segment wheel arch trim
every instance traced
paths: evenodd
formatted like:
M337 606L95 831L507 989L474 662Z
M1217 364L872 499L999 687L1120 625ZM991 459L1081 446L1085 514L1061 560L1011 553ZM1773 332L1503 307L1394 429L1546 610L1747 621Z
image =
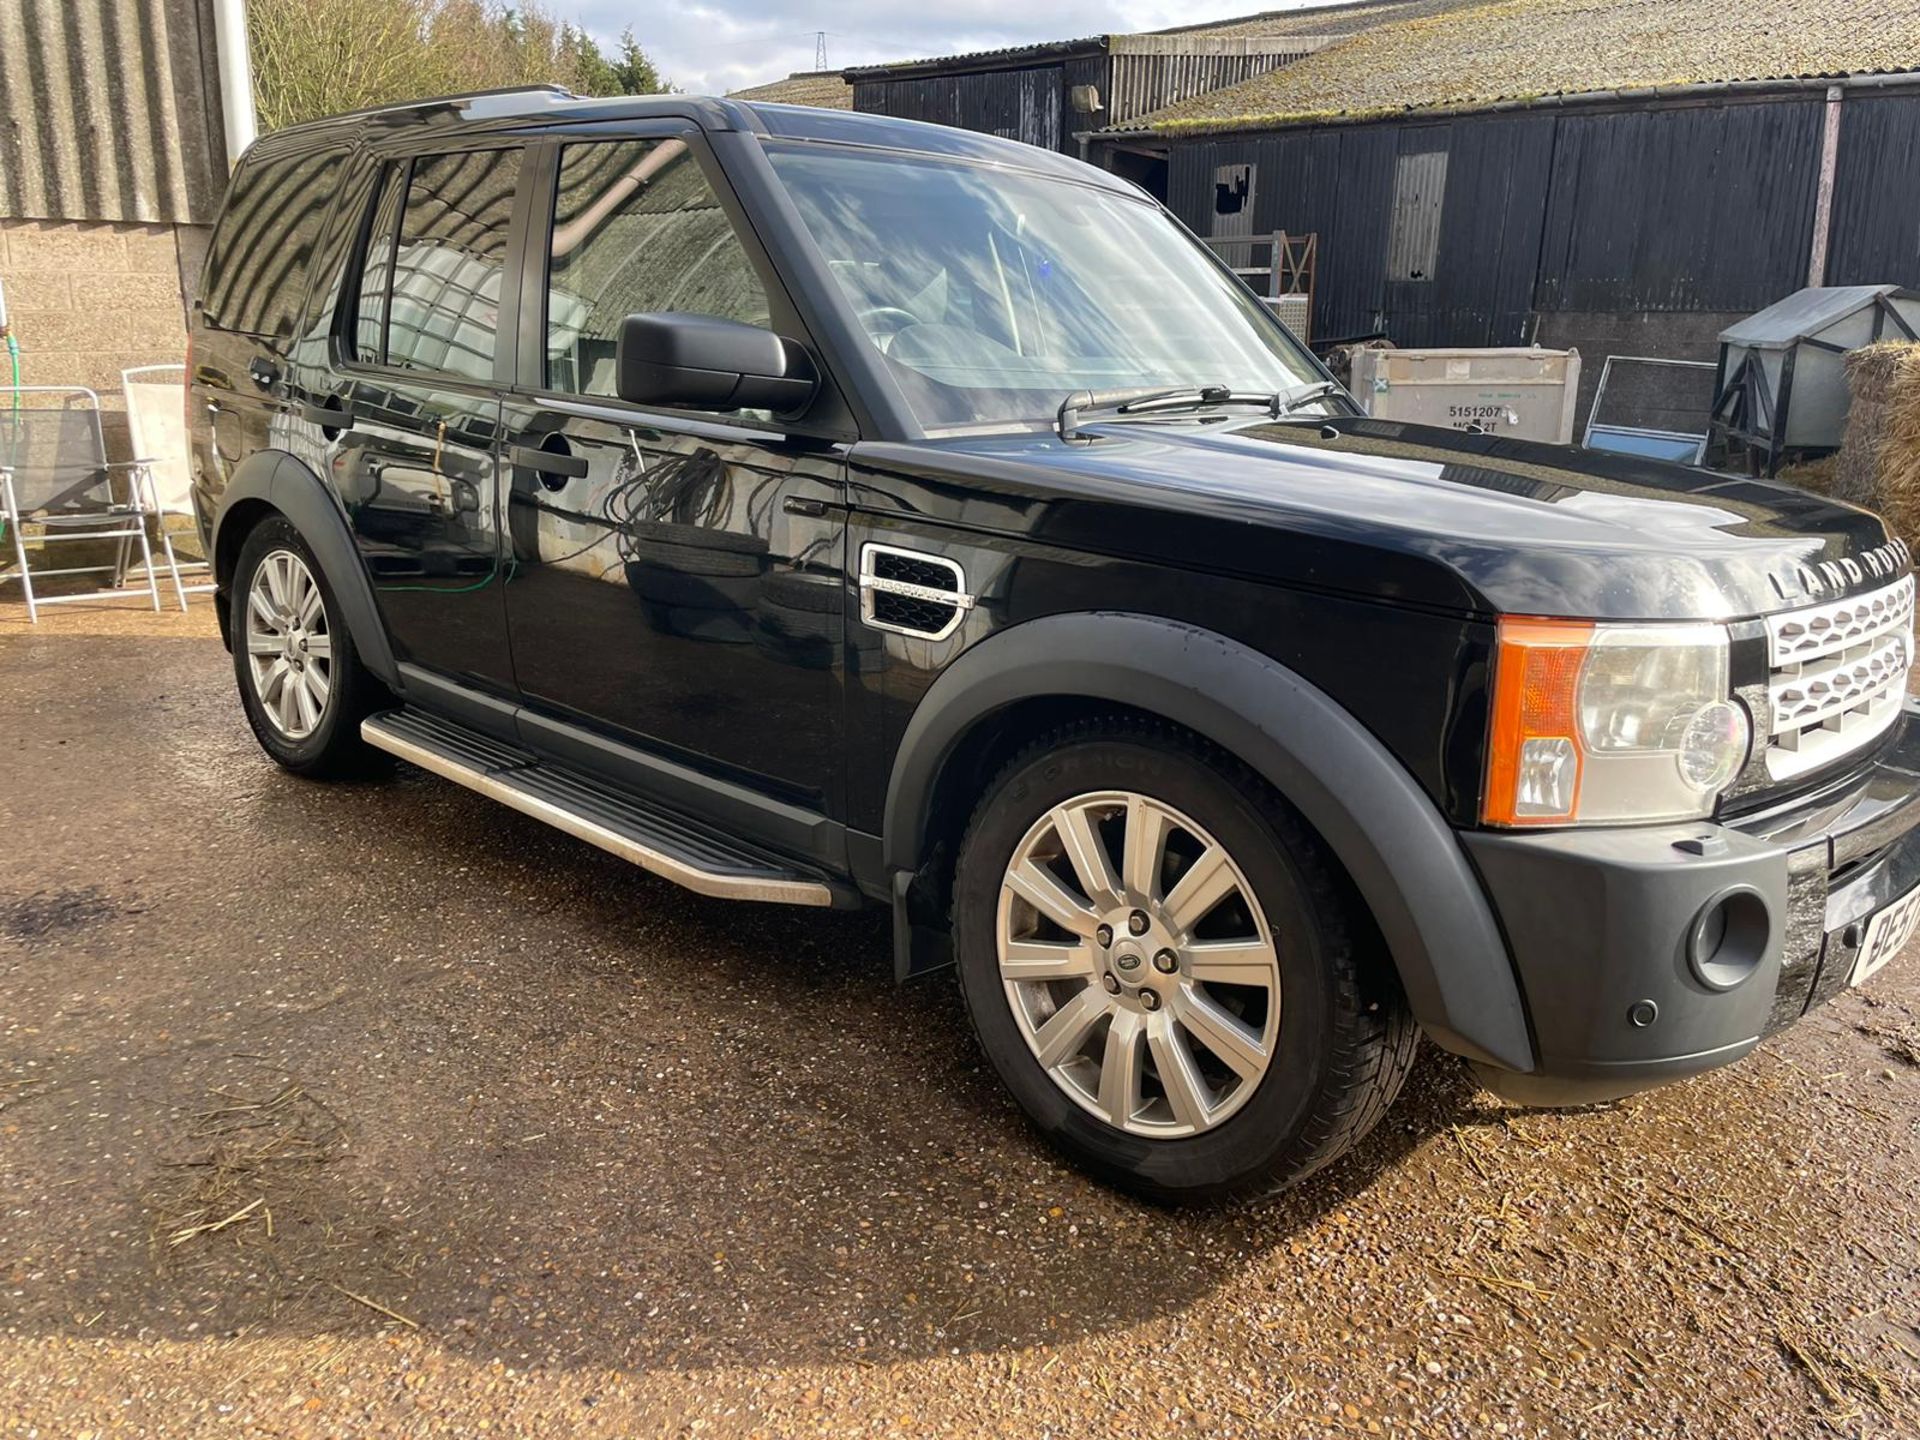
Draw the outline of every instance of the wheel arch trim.
M366 571L346 517L333 491L303 462L284 451L260 451L236 467L223 493L213 529L213 551L217 567L238 550L225 528L230 518L255 502L266 505L291 523L311 548L338 603L362 664L377 678L396 692L403 688L402 677ZM215 575L224 588L231 579L231 570Z
M1416 1018L1435 1041L1455 1053L1525 1073L1536 1067L1525 1007L1507 946L1480 882L1449 823L1399 761L1340 704L1274 659L1219 634L1158 617L1120 612L1086 612L1026 621L973 645L940 674L910 718L893 762L884 813L883 857L893 880L897 938L906 936L906 884L928 857L927 818L943 768L975 726L1022 700L1057 697L1119 701L1182 725L1241 758L1272 783L1321 835L1351 876L1382 932Z

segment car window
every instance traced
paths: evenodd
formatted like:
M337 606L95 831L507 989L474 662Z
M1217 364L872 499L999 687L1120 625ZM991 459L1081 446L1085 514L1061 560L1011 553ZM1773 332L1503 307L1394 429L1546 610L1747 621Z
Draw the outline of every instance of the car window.
M291 335L305 302L311 261L335 193L346 151L334 149L263 160L251 158L236 175L211 248L202 303L203 320L215 328L259 335Z
M1149 200L1022 170L849 147L769 144L772 163L870 342L883 357L921 423L930 427L1011 421L1049 421L1073 391L1218 385L1267 394L1323 378L1311 360L1253 295Z
M493 379L504 262L521 159L518 149L497 149L418 157L411 166L396 241L388 241L377 213L363 276L355 344L363 357L402 368L431 371L471 380ZM382 303L384 307L384 356L380 336Z
M403 163L389 165L383 174L371 220L366 251L360 275L354 326L356 357L363 363L375 364L385 362L387 297L391 283L394 239L400 201L406 181L407 165Z
M576 143L562 148L556 190L548 276L546 386L554 391L603 396L614 396L614 352L621 321L630 313L669 312L711 315L769 329L767 296L734 229L686 143L677 139Z

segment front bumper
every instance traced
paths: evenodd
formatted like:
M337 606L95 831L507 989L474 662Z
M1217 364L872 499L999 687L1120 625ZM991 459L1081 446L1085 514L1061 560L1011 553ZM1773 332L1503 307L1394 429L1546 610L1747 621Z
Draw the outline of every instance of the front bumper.
M1920 707L1909 701L1894 737L1865 770L1774 810L1717 823L1537 834L1474 832L1461 836L1506 932L1529 1013L1538 1065L1526 1074L1477 1064L1483 1085L1520 1104L1569 1105L1611 1099L1728 1063L1848 986L1870 916L1920 883Z

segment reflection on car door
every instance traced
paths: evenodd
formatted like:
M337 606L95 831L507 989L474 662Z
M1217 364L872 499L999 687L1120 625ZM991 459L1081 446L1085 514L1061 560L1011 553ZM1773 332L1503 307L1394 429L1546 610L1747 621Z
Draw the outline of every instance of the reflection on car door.
M612 356L620 322L628 313L681 311L769 325L766 290L719 201L690 139L662 136L566 144L556 154L542 399L509 400L503 423L514 461L507 505L513 578L506 592L516 678L531 710L559 716L813 808L829 808L836 783L845 583L843 464L834 446L780 430L765 416L711 417L637 411L614 396Z
M355 424L341 437L335 479L400 657L488 689L511 691L513 674L507 644L498 494L500 396L496 366L507 245L522 161L518 149L491 149L424 157L389 167L371 220L350 335L357 364L351 404Z

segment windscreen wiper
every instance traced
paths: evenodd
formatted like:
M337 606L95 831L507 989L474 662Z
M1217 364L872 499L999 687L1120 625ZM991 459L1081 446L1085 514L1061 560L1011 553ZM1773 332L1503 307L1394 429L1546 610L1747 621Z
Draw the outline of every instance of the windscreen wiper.
M1325 380L1313 382L1278 396L1278 404L1275 418L1291 414L1305 405L1332 395L1344 394L1343 387L1337 381Z
M1083 422L1098 412L1124 418L1230 406L1262 408L1275 420L1304 404L1341 389L1334 381L1319 381L1295 390L1268 393L1236 391L1225 385L1183 387L1160 390L1129 389L1073 392L1060 404L1055 427L1064 440L1077 437Z

